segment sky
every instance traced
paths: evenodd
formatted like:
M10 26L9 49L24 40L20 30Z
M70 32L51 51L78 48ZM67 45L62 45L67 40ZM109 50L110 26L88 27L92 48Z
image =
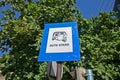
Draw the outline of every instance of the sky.
M10 9L11 11L10 5L6 5L5 7L0 7L0 20L3 18L1 17L5 15L2 14L3 9L4 10ZM20 14L19 12L18 12L17 11L15 16L17 19Z
M98 16L100 14L98 13L102 11L103 12L109 12L113 10L113 8L115 0L78 0L75 2L77 2L75 6L77 6L80 11L81 11L82 15L84 18L88 18L88 19L94 16ZM2 13L2 10L10 9L10 6L8 5L4 7L1 7L0 10L0 21L3 15L4 16ZM21 14L17 12L17 15L15 15L16 18ZM1 51L0 53L0 57L2 55ZM0 0L1 1L3 0Z
M113 10L113 8L115 0L77 0L77 1L76 5L81 12L83 16L83 17L88 18L90 18L94 16L98 16L100 14L98 13L102 11L103 12L109 12Z
M93 16L98 16L99 12L102 11L108 12L112 10L114 5L115 0L76 0L77 4L76 2L76 5L78 8L82 13L83 17L87 18L91 18ZM0 20L1 18L3 15L4 14L1 14L2 9L3 10L10 9L10 7L8 4L7 6L0 8ZM19 16L19 12L16 16L16 18L18 14ZM0 0L1 1L3 0Z

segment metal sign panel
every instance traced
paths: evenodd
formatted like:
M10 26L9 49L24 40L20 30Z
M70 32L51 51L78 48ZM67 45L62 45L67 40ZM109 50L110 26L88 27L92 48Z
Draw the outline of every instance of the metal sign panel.
M39 62L44 61L71 61L80 60L80 52L79 39L78 35L77 22L66 22L62 23L55 23L45 24L45 27L41 45L38 59Z

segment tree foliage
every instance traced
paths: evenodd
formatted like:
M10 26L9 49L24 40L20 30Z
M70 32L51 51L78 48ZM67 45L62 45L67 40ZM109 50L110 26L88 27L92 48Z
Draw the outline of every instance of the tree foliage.
M85 29L84 27L84 32L86 32L82 34L80 40L81 38L81 51L83 59L82 60L83 64L82 64L84 67L93 69L95 75L95 79L98 80L118 80L120 76L120 63L119 65L120 59L120 19L119 19L116 17L114 12L109 14L102 12L104 13L100 13L100 16L96 17L91 19L89 23L88 19L86 22L88 26L86 26L87 28Z
M44 27L43 27L45 23L57 22L72 21L76 21L79 16L80 18L79 11L73 6L75 2L74 0L51 0L46 1L48 0L33 1L29 0L5 0L0 3L2 7L9 4L12 9L9 9L2 12L6 15L4 16L3 17L4 23L0 23L3 28L0 33L1 47L1 51L8 50L3 48L4 45L12 49L9 52L9 54L7 54L5 60L1 60L1 63L5 64L3 68L1 68L2 72L2 74L9 74L8 79L13 80L47 80L46 73L45 68L46 70L46 63L38 63L37 61L39 48L41 40L42 34ZM20 16L17 18L15 18L16 11L20 13Z
M0 50L4 52L6 50L10 49L11 47L11 50L7 52L10 53L0 58L0 69L3 75L7 74L7 79L12 80L47 80L46 69L47 66L46 63L39 63L37 62L38 54L39 49L43 31L44 29L44 24L46 23L63 22L72 21L76 21L78 22L80 38L81 50L81 61L77 62L66 62L65 65L66 66L64 71L65 75L62 80L70 80L70 76L66 75L70 70L73 66L81 66L87 69L89 68L93 69L95 75L95 79L98 80L118 80L120 76L120 63L119 65L120 59L120 19L115 16L115 13L109 13L111 14L104 13L100 13L100 15L89 20L81 17L81 15L78 9L74 6L75 2L75 0L26 0L5 0L0 2L0 6L10 5L11 9L9 9L2 12L6 15L1 19L5 21L4 24L1 20L0 24L3 28L0 32ZM17 11L21 14L20 15L17 19L15 16ZM2 46L8 46L9 48L6 48Z

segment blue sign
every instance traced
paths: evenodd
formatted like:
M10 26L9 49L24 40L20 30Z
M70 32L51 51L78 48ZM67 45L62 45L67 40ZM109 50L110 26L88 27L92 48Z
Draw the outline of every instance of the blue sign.
M63 23L55 23L45 24L43 36L42 41L40 48L39 56L38 59L39 62L44 61L73 61L80 60L80 48L78 33L77 22L65 22Z

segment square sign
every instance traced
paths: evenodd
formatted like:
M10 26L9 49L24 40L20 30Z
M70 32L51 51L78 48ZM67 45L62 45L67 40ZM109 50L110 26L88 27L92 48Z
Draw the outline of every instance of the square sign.
M80 60L80 52L79 39L78 35L77 22L65 22L63 23L55 23L45 24L45 27L43 36L41 45L38 59L39 62L44 61L71 61Z
M48 40L47 44L46 53L54 53L69 52L73 52L73 49L72 45L73 47L72 42L72 28L70 27L63 27L61 28L50 28L49 31Z

